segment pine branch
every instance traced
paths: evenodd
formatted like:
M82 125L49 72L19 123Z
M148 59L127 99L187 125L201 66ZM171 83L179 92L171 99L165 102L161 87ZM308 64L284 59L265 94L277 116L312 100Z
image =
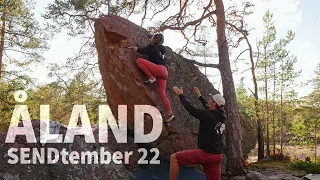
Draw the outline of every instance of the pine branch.
M212 11L210 12L204 16L196 20L185 23L185 25L181 27L182 26L169 26L164 24L163 23L160 27L156 32L160 32L166 30L166 29L175 30L183 30L187 28L188 26L192 26L197 24L207 18L213 15L214 14L216 14L216 11Z
M219 64L211 64L201 63L194 60L187 60L190 62L194 64L198 65L202 67L208 67L215 68L219 69Z

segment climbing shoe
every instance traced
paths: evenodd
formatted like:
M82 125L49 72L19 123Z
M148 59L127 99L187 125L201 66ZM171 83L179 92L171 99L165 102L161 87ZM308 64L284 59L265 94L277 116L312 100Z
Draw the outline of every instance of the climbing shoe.
M173 113L171 116L170 116L165 120L164 121L165 125L167 123L169 123L174 120L175 120L175 117Z
M155 82L156 80L154 77L153 79L149 79L144 82L145 85L151 84Z

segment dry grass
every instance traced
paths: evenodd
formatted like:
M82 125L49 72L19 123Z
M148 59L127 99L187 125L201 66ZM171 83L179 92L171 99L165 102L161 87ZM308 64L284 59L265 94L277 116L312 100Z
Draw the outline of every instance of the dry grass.
M282 171L294 171L294 170L290 165L290 161L260 161L258 162L252 163L248 165L249 170L254 170L254 171L258 170L267 169L278 169Z
M248 165L248 169L251 171L271 170L275 170L288 173L298 177L302 177L306 175L307 173L301 170L294 169L291 165L289 160L281 161L274 161L268 160L264 160L258 162L252 163Z

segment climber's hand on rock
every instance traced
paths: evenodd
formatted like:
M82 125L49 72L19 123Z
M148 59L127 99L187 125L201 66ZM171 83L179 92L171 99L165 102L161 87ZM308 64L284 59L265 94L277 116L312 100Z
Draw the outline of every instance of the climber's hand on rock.
M134 46L130 46L126 48L131 49L133 49L131 50L137 51L138 47Z
M176 95L180 95L183 94L182 86L181 89L176 86L173 87L173 88L173 92L174 91Z
M194 89L193 89L197 96L200 97L201 96L200 89L199 91L198 87L194 87Z

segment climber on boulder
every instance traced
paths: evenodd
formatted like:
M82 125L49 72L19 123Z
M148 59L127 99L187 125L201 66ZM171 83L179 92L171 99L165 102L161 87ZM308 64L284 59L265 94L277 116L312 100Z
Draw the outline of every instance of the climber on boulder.
M157 81L158 91L160 97L166 109L168 118L163 122L168 123L175 119L175 117L172 111L169 99L167 98L165 90L166 90L166 83L168 79L168 73L166 65L164 56L165 52L165 47L162 45L164 41L164 36L161 34L154 34L151 38L150 40L150 44L143 48L139 48L135 46L131 46L127 48L132 49L136 51L141 54L145 54L148 55L148 60L142 58L138 58L136 62L140 69L147 75L149 79L144 82L144 84L151 84Z
M206 109L198 109L192 106L183 94L183 90L175 86L173 90L179 97L182 104L189 113L194 117L200 120L198 142L199 150L190 150L182 151L172 154L170 158L170 180L176 180L179 172L179 164L187 166L192 165L199 164L203 166L205 172L206 180L220 180L221 176L222 148L223 147L222 138L223 132L225 128L225 124L226 117L223 108L225 104L225 99L219 94L213 95L211 99L207 102L201 95L200 90L195 86L194 91L205 108Z

